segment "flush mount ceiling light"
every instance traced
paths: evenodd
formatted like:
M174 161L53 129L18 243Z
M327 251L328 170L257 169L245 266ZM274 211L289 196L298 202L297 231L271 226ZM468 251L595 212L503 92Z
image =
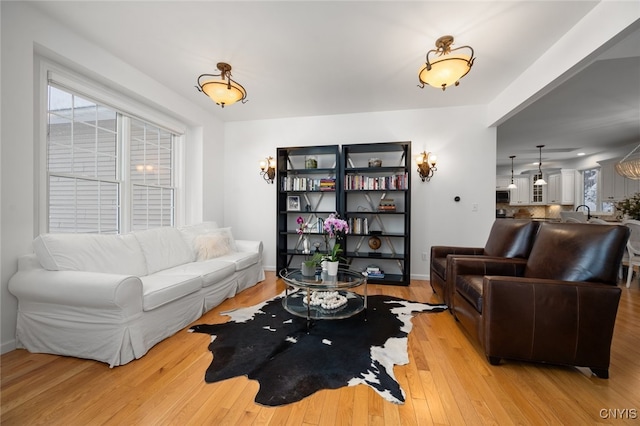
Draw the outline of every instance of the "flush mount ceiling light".
M424 88L425 84L434 87L442 88L443 92L449 86L453 85L458 86L459 80L469 72L475 59L473 49L469 46L464 46L453 49L450 48L454 41L454 36L446 35L437 39L435 44L437 49L433 49L427 52L425 66L423 66L419 73L419 79L420 83L419 87ZM470 55L459 53L455 53L462 49L469 49ZM434 58L429 58L432 53Z
M537 186L547 185L546 181L543 179L542 175L541 166L542 162L541 158L541 154L542 148L546 145L538 145L537 148L539 148L540 153L538 165L539 169L539 178L535 181L534 185Z
M201 92L203 92L217 104L223 108L227 105L230 105L239 101L245 104L247 95L246 91L242 85L231 79L231 71L232 67L228 64L220 61L217 65L218 70L220 70L220 74L203 74L198 77L196 88ZM218 79L206 79L210 77L218 77Z
M511 182L508 186L507 188L510 189L517 189L517 187L514 183L514 177L513 164L513 160L516 156L515 155L511 155L509 158L511 159Z
M640 179L640 153L634 155L635 152L640 148L640 144L635 148L628 154L619 162L615 164L615 168L617 173L622 176L632 179L636 180Z

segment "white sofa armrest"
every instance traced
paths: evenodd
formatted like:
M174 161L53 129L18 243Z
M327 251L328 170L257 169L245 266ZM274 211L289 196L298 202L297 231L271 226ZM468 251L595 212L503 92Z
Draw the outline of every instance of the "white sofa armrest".
M142 283L139 277L124 275L78 271L51 271L39 269L20 270L10 279L8 287L10 292L20 301L24 300L33 303L44 303L91 308L103 308L119 310L123 310L130 314L142 311L143 294Z
M235 240L236 245L238 252L259 252L262 256L263 249L263 245L262 241L242 240Z

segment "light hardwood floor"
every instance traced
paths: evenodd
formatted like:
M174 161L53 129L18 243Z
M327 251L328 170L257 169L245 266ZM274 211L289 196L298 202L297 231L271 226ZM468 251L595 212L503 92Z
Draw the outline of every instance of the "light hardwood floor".
M204 373L212 359L207 347L210 336L182 331L152 348L143 358L114 369L97 362L16 350L1 356L1 425L202 425L332 425L525 424L638 424L640 420L640 291L637 280L629 290L624 287L615 329L609 380L600 379L573 368L513 362L490 366L475 343L471 343L449 313L419 314L413 318L414 327L409 337L409 365L395 367L395 374L406 394L406 404L398 405L387 402L365 385L321 391L297 403L275 408L259 406L253 402L259 384L242 377L214 384L204 383ZM269 272L267 280L227 301L201 318L197 323L215 323L226 321L218 312L241 306L248 306L272 297L283 290L283 283ZM369 286L370 294L386 294L418 301L437 303L427 281L413 281L409 287Z

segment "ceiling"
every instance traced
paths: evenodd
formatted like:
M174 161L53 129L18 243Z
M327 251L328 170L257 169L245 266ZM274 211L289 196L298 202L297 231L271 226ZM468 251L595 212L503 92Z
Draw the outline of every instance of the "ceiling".
M487 104L591 10L598 1L349 1L246 1L224 2L216 1L32 2L43 12L224 121L236 121ZM516 155L519 163L538 157L535 145L546 144L543 160L575 157L575 150L590 152L607 148L602 145L640 142L640 30L610 53L501 125L498 131L498 165L510 163L509 155ZM444 91L429 87L418 89L417 73L437 38L447 33L455 37L454 47L471 44L477 57L471 72L457 86ZM218 61L231 63L233 78L247 89L249 102L221 108L194 88L198 75L215 72ZM544 30L528 23L544 22Z

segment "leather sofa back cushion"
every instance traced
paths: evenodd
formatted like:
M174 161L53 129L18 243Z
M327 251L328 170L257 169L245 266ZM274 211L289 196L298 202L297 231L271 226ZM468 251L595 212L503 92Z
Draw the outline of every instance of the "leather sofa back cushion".
M181 233L178 229L171 227L162 227L141 231L135 231L133 234L139 243L145 258L149 275L158 271L193 261L193 252L186 244Z
M133 235L77 234L43 234L35 238L33 244L34 250L42 267L48 270L61 271L80 271L110 273L126 275L142 276L147 274L146 261L138 243Z
M607 284L616 285L618 270L630 231L625 226L588 224L584 223L543 223L538 233L525 269L524 277L574 281L599 282Z
M513 258L527 258L530 252L536 234L540 223L529 220L509 219L496 219L493 225L484 249L484 255L491 256Z

